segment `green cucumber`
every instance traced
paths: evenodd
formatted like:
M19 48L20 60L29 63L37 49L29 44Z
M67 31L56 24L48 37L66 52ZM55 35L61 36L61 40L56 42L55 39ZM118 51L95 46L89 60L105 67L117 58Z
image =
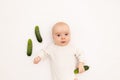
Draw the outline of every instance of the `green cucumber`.
M77 67L74 71L74 74L78 74L79 73L79 69Z
M89 68L89 66L85 65L84 66L85 71L87 71Z
M32 40L30 39L28 39L27 48L27 56L31 56L32 54L32 46L33 48Z
M38 41L39 42L41 43L42 42L42 38L39 30L39 26L35 26L35 34Z
M78 74L79 73L79 69L77 67L74 71L74 74ZM87 71L89 68L89 66L85 65L84 66L85 71Z

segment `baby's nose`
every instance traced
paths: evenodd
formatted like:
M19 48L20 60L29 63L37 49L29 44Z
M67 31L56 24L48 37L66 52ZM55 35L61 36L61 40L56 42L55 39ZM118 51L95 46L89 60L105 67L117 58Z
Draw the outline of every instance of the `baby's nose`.
M63 36L62 39L65 39Z
M61 39L65 39L65 36L62 36Z

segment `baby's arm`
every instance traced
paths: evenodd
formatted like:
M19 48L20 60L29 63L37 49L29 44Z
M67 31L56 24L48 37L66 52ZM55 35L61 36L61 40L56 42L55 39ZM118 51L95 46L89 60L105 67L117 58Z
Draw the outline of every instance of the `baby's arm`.
M84 67L84 63L83 62L79 62L77 68L78 66L79 72L79 73L83 73L85 71Z
M48 54L42 49L39 53L34 59L33 62L34 64L38 64L41 60L44 60L47 56Z
M83 54L84 52L78 49L76 49L76 53L77 63L77 67L79 71L79 73L83 73L85 71L84 66L84 58Z

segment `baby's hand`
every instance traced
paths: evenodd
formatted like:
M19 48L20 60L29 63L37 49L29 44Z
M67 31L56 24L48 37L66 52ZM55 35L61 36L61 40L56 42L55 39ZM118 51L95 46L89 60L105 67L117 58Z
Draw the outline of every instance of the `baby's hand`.
M40 62L41 58L38 56L36 57L35 57L33 62L34 64L38 64Z
M84 67L84 63L82 63L80 62L78 66L79 72L79 73L83 73L85 71Z

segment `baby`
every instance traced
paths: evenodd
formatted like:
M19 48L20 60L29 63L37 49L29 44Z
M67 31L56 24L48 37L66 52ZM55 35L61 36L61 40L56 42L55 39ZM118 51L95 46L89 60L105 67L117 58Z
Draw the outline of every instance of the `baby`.
M49 58L51 65L53 79L51 80L77 80L77 78L75 76L74 71L76 68L76 66L79 70L79 73L81 73L85 71L83 65L84 67L84 64L81 59L81 52L75 48L69 43L71 38L70 29L68 25L69 24L67 24L63 22L59 22L55 24L52 29L52 33L53 41L54 43L48 46L44 49L41 50L40 54L36 57L34 59L33 63L36 64L37 64L42 60L48 57L49 57ZM77 66L75 65L78 64Z

